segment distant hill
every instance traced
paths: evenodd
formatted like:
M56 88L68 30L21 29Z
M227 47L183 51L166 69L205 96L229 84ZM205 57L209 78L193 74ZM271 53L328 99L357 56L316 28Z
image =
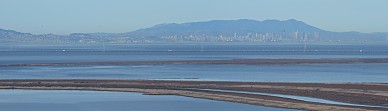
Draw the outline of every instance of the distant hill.
M307 35L311 37L315 34L318 34L320 40L324 40L329 41L329 40L356 41L386 41L388 34L386 33L370 33L348 32L336 32L326 31L297 20L293 19L285 20L286 21L272 20L257 21L255 20L242 19L240 20L217 20L202 22L195 22L178 24L174 23L168 24L162 24L158 25L148 28L142 29L128 33L129 35L139 37L152 37L157 38L163 36L183 36L181 37L196 35L219 36L236 36L234 35L244 36L250 34L256 34L256 33L264 35L267 34L285 34L282 36L292 37L297 33L301 36Z
M218 35L222 34L227 35L233 35L236 33L244 34L249 33L276 33L285 31L286 32L294 32L298 31L303 32L327 32L320 29L306 24L303 22L292 19L284 21L274 20L256 21L254 20L242 19L240 20L218 20L203 22L197 22L178 24L174 23L168 24L161 24L150 28L142 29L129 33L132 34L138 34L146 36L153 36L164 35L171 34L169 35L176 34L182 35L197 34Z
M17 35L21 36L26 35L33 35L29 33L16 32L18 31L10 30L0 29L0 37L4 37L13 35Z
M75 33L67 35L41 34L37 35L9 30L0 29L0 42L14 41L21 42L33 42L37 43L41 42L56 43L99 43L103 41L113 43L122 43L167 42L302 42L306 41L317 42L327 42L350 43L363 43L388 42L388 32L371 33L349 32L335 32L323 30L300 21L292 19L282 21L278 20L268 20L260 21L244 19L239 20L217 20L201 22L195 22L176 24L178 23L161 24L148 28L140 29L135 31L123 33Z

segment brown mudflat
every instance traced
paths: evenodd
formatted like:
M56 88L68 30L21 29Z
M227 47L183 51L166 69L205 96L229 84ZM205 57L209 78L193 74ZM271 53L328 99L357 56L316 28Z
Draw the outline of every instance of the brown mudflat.
M358 104L380 106L388 106L388 84L380 83L297 83L275 82L227 82L205 81L170 81L148 80L103 80L81 79L64 79L36 80L0 80L0 89L26 89L49 90L92 90L113 91L134 92L138 92L146 94L163 95L174 95L209 99L234 102L257 105L286 108L309 110L318 110L345 111L388 110L388 108L384 107L353 106L343 105L337 105L311 102L279 97L264 95L218 91L217 90L239 91L281 94L304 96L324 99L343 102ZM202 89L214 89L212 90L200 90Z

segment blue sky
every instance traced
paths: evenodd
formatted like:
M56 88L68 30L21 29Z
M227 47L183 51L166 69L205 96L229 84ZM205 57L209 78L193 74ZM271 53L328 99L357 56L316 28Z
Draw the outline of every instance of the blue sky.
M148 27L162 23L178 23L202 21L217 20L252 19L256 20L275 19L281 20L296 19L326 30L335 31L383 32L388 32L388 0L0 0L0 28L5 29L9 29L37 34L48 33L61 34L65 34L81 32L127 32L142 28Z

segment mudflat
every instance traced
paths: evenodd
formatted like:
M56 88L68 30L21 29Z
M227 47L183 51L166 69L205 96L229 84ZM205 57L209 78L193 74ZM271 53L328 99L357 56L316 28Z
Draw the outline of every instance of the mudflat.
M328 110L335 111L346 111L350 110L354 111L377 110L388 110L388 107L351 106L349 105L343 105L331 104L312 102L266 95L244 93L232 92L227 91L239 91L278 94L294 95L301 96L319 98L335 101L357 104L376 106L388 106L388 84L384 83L299 83L277 82L242 82L198 81L174 81L152 80L118 80L74 79L27 79L23 80L0 80L0 89L22 89L45 90L85 90L106 91L137 92L145 94L160 95L174 95L225 101L236 102L240 103L275 107L308 110L315 110L324 111Z

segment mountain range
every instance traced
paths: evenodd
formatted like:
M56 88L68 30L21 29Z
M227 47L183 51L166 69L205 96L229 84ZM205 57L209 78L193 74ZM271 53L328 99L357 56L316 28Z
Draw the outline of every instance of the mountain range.
M177 23L161 24L148 28L140 29L135 31L123 33L76 33L68 35L61 35L47 34L37 35L9 30L0 29L0 42L12 41L25 42L50 42L73 43L97 43L103 41L115 43L153 42L299 42L303 41L326 42L388 42L388 33L383 32L379 33L342 32L336 32L323 30L300 21L292 19L282 21L278 20L268 20L260 21L244 19L238 20L217 20L201 22L194 22L178 24Z
M298 30L302 32L324 32L324 30L311 26L299 21L292 19L284 21L274 20L256 21L254 20L242 19L240 20L216 20L204 22L195 22L179 24L174 23L168 24L161 24L150 28L142 29L129 33L132 34L147 34L147 36L151 36L169 34L183 34L181 35L190 34L197 34L218 35L222 34L227 35L233 35L234 33L238 33L243 34L256 32L259 33L278 33L284 31L294 32Z

